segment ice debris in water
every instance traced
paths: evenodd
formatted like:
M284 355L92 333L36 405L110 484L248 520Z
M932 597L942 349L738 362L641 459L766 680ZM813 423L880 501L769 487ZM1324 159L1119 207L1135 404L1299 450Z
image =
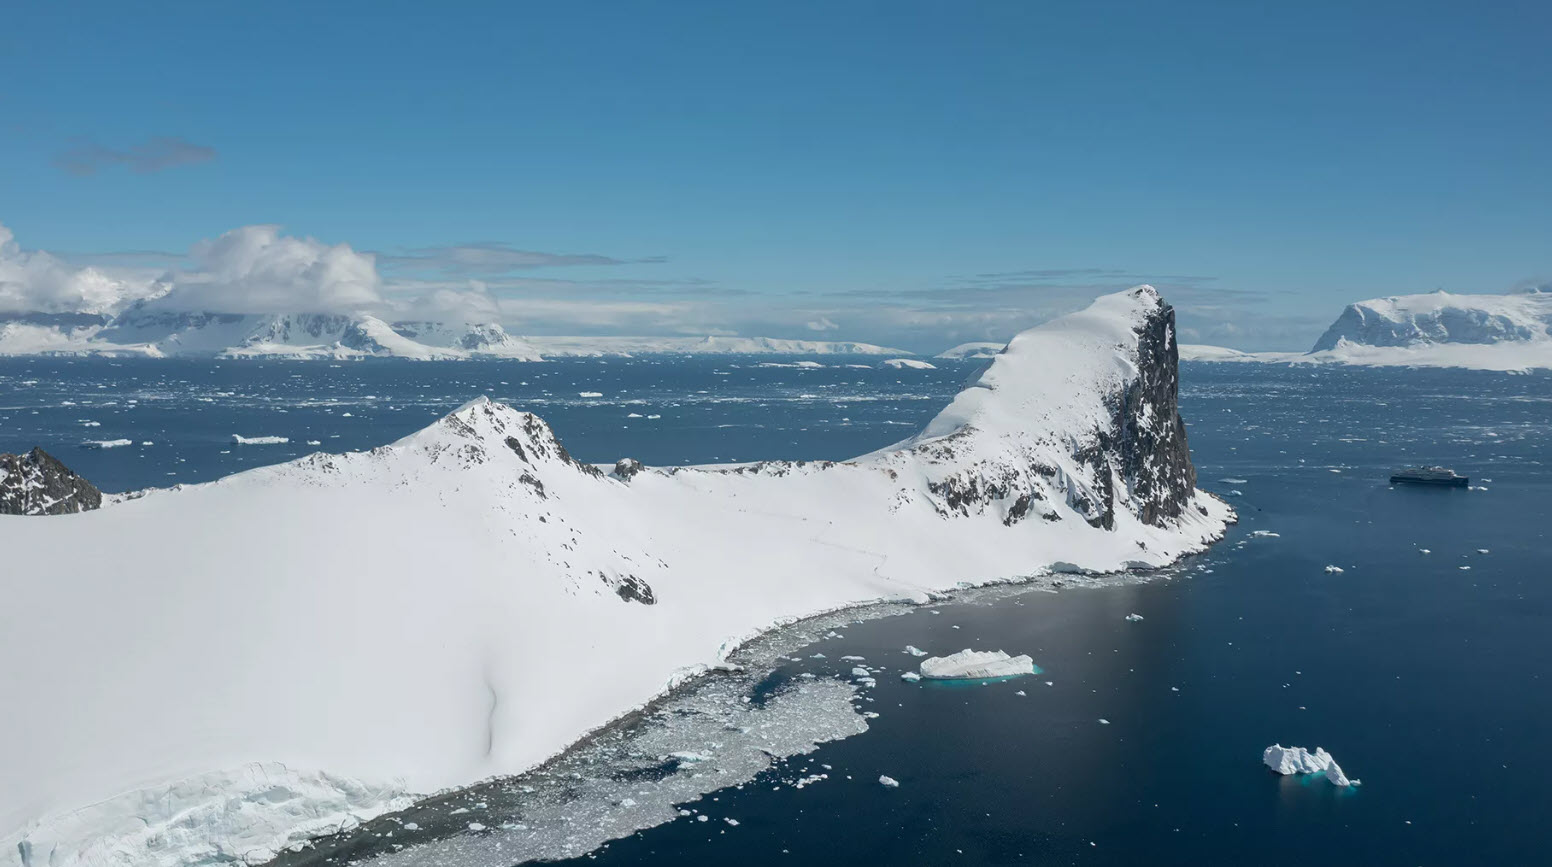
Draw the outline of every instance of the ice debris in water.
M612 840L692 814L679 808L717 790L744 784L771 770L797 785L813 767L793 762L794 757L813 752L819 744L866 732L866 718L855 710L856 687L841 680L822 679L784 687L757 704L741 702L764 676L758 671L709 679L657 706L629 728L605 730L571 753L538 770L517 778L500 779L466 790L464 797L504 821L500 825L481 815L488 828L482 834L450 833L451 829L380 838L383 828L375 823L363 824L354 836L372 847L372 867L422 867L429 863L457 864L461 867L508 867L518 861L577 858Z
M899 782L893 778L885 775L881 775L878 781L882 786L890 788L895 788L899 787Z
M904 650L907 654L917 657L926 656L927 652L912 645L907 645Z
M906 671L901 674L901 679L908 682L916 682L921 680L921 675L916 672L910 671Z
M234 444L241 445L268 445L285 444L289 443L289 438L282 436L265 436L245 437L234 433L232 437Z
M1130 622L1138 622L1144 620L1143 616L1136 613L1132 613L1127 615L1124 619Z
M1280 774L1286 775L1299 774L1323 774L1328 781L1339 787L1361 784L1359 780L1348 778L1332 756L1319 746L1312 753L1301 747L1283 747L1278 743L1266 748L1263 754L1263 761L1266 766Z
M978 652L966 649L945 657L930 657L921 663L920 670L924 677L939 679L972 679L1006 677L1032 674L1036 672L1032 658L1026 655L1011 657L1002 650Z
M1341 567L1334 565L1328 565L1324 568L1326 572L1336 574L1343 573L1345 570Z

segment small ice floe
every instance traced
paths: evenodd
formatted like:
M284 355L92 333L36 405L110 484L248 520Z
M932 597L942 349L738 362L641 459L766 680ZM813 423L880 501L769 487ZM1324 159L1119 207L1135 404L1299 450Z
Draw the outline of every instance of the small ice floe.
M604 395L600 392L583 391L578 393L578 396L584 398L598 398Z
M927 652L911 645L907 645L904 650L905 653L917 657L927 656Z
M921 680L921 675L916 672L910 671L906 671L901 674L901 679L908 682L917 682Z
M929 657L919 665L922 676L935 679L974 679L1010 677L1037 673L1031 656L1023 655L1012 657L1002 650L978 652L966 649L945 657Z
M484 824L477 822L472 822L467 825L469 831L476 832L483 832L488 828Z
M1130 622L1139 622L1145 619L1142 615L1135 613L1129 613L1124 619Z
M1430 549L1423 548L1418 550L1422 554L1427 555L1432 553Z
M1279 538L1280 534L1276 532L1264 530L1257 530L1252 532L1252 537L1273 538Z
M914 369L929 370L936 369L935 365L928 362L916 359L897 358L883 361L882 366L898 369Z
M857 666L852 669L851 673L853 677L868 678L872 676L872 672L865 667Z
M1490 550L1486 548L1480 548L1475 550L1480 554L1489 554Z
M103 449L114 448L132 445L134 441L127 439L117 439L113 440L89 441L81 443L83 448L96 449Z
M705 762L710 760L710 756L700 753L688 751L675 752L670 754L669 758L675 759L682 763L696 763Z
M1335 565L1327 565L1324 571L1328 573L1339 574L1345 571L1343 568Z
M1111 724L1109 720L1104 718L1100 718L1096 721L1101 725L1107 725Z
M898 788L900 784L897 780L885 775L881 775L878 781L880 785L890 788Z
M865 657L856 655L847 655L840 657L841 661L852 662L858 662L865 661Z
M739 821L730 817L724 817L723 821L730 826L736 827L740 824Z
M1322 774L1334 785L1341 787L1360 784L1359 780L1348 778L1332 756L1322 748L1317 747L1313 753L1301 747L1283 747L1278 743L1266 748L1263 754L1263 761L1266 766L1280 774L1286 775L1301 774Z
M239 445L266 445L285 444L289 443L289 438L282 436L266 436L246 437L241 435L233 434L233 443Z
M1020 690L1015 693L1016 696L1027 697L1027 693L1023 690Z
M1248 482L1248 479L1236 478L1229 478L1228 477L1220 479L1220 482L1227 484L1244 484Z

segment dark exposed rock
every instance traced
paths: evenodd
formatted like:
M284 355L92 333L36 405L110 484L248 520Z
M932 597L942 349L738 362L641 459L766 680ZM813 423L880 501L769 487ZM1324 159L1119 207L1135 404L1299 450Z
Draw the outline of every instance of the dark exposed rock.
M646 605L652 605L656 603L655 593L647 582L634 575L605 576L604 580L623 601L636 601Z
M622 481L628 482L636 475L643 471L644 467L640 461L632 458L623 458L616 462L612 475Z
M0 515L53 515L70 514L100 508L103 495L97 488L40 448L35 448L25 455L0 454Z

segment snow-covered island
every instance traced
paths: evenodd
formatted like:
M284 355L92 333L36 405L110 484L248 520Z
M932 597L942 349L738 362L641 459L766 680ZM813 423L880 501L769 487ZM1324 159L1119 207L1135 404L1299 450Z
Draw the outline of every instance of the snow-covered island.
M1533 291L1505 295L1433 293L1372 299L1349 305L1307 353L1246 352L1214 346L1181 345L1181 359L1190 361L1304 364L1341 364L1394 367L1451 367L1503 371L1552 369L1552 293Z
M0 516L0 544L7 552L0 630L0 688L11 703L0 727L0 865L179 864L258 861L297 841L405 805L414 796L530 768L595 729L724 659L742 640L799 617L880 599L927 601L938 590L1039 575L1054 563L1098 572L1167 564L1222 537L1233 510L1198 489L1179 412L1174 313L1151 287L1140 287L1021 334L918 435L852 461L784 462L658 469L624 458L610 469L577 462L539 416L479 398L405 439L367 452L315 455L197 485L103 498L103 506L73 514ZM40 460L14 463L0 482L26 510L70 490L64 469Z

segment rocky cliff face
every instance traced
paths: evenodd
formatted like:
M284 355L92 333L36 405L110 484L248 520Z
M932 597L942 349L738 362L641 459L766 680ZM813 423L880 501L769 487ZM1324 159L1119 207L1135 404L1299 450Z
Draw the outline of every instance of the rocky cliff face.
M1165 528L1180 520L1196 496L1196 478L1178 405L1179 375L1174 311L1148 286L1098 300L1094 307L1053 326L1038 328L1017 337L980 377L914 443L910 453L927 464L928 489L941 515L966 517L991 513L1009 526L1035 516L1050 522L1063 520L1054 503L1063 502L1093 527L1115 529L1118 509L1128 511L1144 524ZM1049 383L1060 383L1061 391L1048 389Z
M102 495L98 489L40 448L35 448L26 455L0 454L0 515L61 515L96 509L101 505Z

